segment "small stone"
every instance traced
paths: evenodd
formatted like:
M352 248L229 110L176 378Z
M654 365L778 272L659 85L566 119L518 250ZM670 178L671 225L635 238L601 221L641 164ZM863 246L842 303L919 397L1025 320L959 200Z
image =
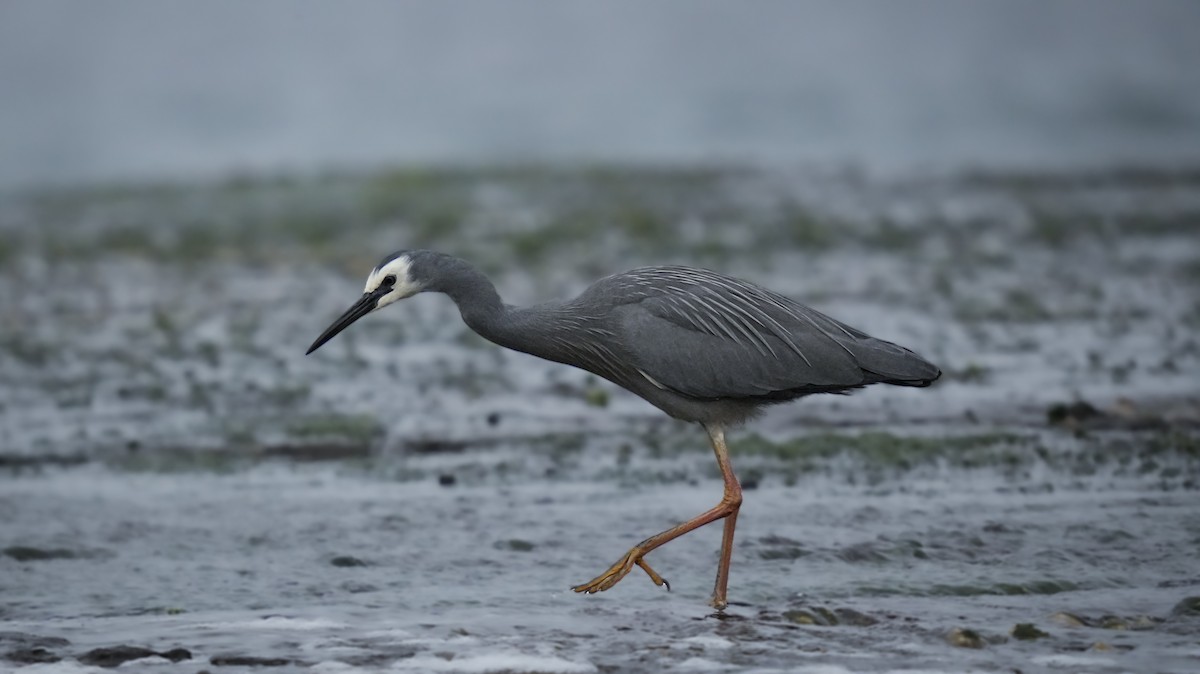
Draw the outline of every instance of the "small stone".
M1119 616L1111 615L1105 615L1100 619L1099 626L1104 629L1117 630L1126 630L1130 628L1127 620Z
M29 546L11 546L4 549L3 553L7 556L19 562L34 561L41 561L61 559L75 559L78 555L74 551L66 549L49 549L37 548Z
M452 474L440 474L438 477L438 485L445 487L449 487L455 485L456 481L456 477Z
M1022 640L1034 640L1050 636L1048 633L1038 628L1033 623L1020 623L1013 626L1010 633L1015 639Z
M1102 413L1089 403L1085 401L1077 401L1073 403L1056 403L1047 409L1047 422L1054 425L1076 426L1081 422L1092 420L1102 416Z
M517 539L509 539L495 542L493 548L501 550L508 550L520 552L529 552L534 550L534 544L525 540Z
M1074 614L1066 612L1056 612L1049 617L1050 621L1058 625L1071 628L1087 626L1087 622L1082 618Z
M347 555L339 555L329 560L332 566L345 568L350 567L361 567L368 566L368 563L358 558Z
M183 660L188 660L192 659L192 654L187 649L181 648L175 648L164 652L158 653L159 656L171 661L172 662L179 662Z
M845 608L839 608L834 611L840 623L846 625L863 627L878 624L879 620L869 615L853 609Z
M1200 596L1193 596L1185 598L1177 603L1171 610L1171 614L1175 616L1200 616Z
M486 421L489 426L496 426L500 423L501 419L501 415L497 412L490 412L486 417Z
M1112 645L1104 642L1096 642L1091 646L1090 650L1104 652L1113 651L1114 649Z
M950 645L961 648L980 649L984 647L985 643L982 637L976 631L966 628L953 628L946 636L946 640Z
M804 625L825 626L834 626L838 624L837 617L827 609L816 607L811 609L795 609L783 612L783 617L794 624Z
M593 387L586 390L584 396L585 403L590 406L603 408L608 406L610 397L607 390L599 387Z
M790 622L802 625L814 625L819 624L817 617L805 610L791 610L783 612L783 617Z

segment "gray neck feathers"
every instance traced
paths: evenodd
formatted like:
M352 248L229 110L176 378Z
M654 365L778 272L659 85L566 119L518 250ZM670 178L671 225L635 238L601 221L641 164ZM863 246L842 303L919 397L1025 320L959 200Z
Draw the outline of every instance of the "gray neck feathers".
M446 294L456 303L467 325L483 336L491 338L489 334L506 309L493 283L481 272L466 261L450 256L440 255L431 261L430 280L425 290Z
M425 290L447 294L457 305L464 321L477 334L499 345L559 362L568 362L563 339L557 338L557 333L565 327L553 305L541 305L530 308L518 308L503 303L493 283L478 270L466 261L449 256L440 256L433 261Z

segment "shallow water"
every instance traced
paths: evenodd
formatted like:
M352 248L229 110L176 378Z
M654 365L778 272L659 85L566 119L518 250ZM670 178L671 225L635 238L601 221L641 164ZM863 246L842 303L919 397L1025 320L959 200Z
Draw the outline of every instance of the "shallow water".
M621 671L635 669L794 671L1194 671L1200 664L1200 616L1182 600L1200 595L1195 553L1200 536L1198 359L1200 241L1194 236L1200 193L1194 173L1131 172L1087 175L926 177L882 184L853 176L738 171L528 171L385 174L19 195L0 203L0 311L6 325L0 363L0 670L87 671L88 651L122 645L190 652L183 665L148 657L123 665L138 671L236 671L254 664L321 671ZM301 356L311 339L359 293L361 275L388 249L421 245L459 252L492 271L507 300L522 303L572 294L600 275L650 262L690 261L763 282L874 334L909 345L944 367L944 379L929 390L878 388L778 407L731 436L735 466L746 485L726 615L707 609L721 531L712 526L679 539L648 557L673 586L668 593L634 573L608 593L580 597L568 589L602 571L632 544L716 503L721 486L702 433L581 372L494 348L469 334L446 299L421 296L364 321L313 356ZM1047 634L1027 641L1011 634L1026 622Z
M927 478L883 480L868 488L815 476L749 491L739 528L731 593L734 604L721 619L705 607L719 543L719 528L703 530L656 551L650 558L673 584L669 594L634 574L602 596L578 596L566 589L598 572L637 539L711 505L720 493L716 480L629 485L597 476L522 480L520 484L441 487L429 480L402 482L340 467L271 464L232 474L121 474L101 469L59 470L10 482L5 495L9 538L69 552L76 558L18 563L7 559L4 630L71 639L53 652L68 657L115 644L188 649L197 662L234 655L286 660L294 665L465 671L589 671L663 667L851 671L996 669L1034 671L1060 662L1097 671L1189 671L1195 668L1200 617L1170 612L1199 583L1193 557L1200 520L1194 491L1165 490L1157 480L1077 478L1026 493L989 470L933 470ZM986 643L976 651L946 643L954 629L976 630ZM1031 643L1008 637L1019 623L1033 623L1049 635ZM822 609L838 613L837 625L797 625ZM1095 625L1062 625L1063 611Z

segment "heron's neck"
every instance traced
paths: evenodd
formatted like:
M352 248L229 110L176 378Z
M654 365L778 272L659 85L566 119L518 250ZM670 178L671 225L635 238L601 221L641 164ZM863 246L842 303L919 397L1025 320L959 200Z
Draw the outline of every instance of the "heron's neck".
M426 289L446 294L456 303L466 324L480 334L490 338L488 333L503 315L506 309L493 283L481 272L468 262L448 255L442 263L442 272L439 279Z
M554 360L558 347L550 337L554 327L552 317L536 310L507 305L501 299L493 283L481 272L467 262L457 258L446 260L441 280L426 289L447 294L457 305L465 323L479 335L499 345Z

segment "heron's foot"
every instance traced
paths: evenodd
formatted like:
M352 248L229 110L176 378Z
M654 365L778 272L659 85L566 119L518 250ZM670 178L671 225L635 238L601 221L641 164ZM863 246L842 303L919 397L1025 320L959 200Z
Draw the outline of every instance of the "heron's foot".
M608 590L627 575L635 565L643 569L655 585L670 588L669 583L650 567L643 558L644 553L641 548L635 546L621 559L599 576L588 582L571 588L574 592L591 594Z
M714 594L708 604L719 612L723 612L728 605L726 598L723 594L720 596Z

